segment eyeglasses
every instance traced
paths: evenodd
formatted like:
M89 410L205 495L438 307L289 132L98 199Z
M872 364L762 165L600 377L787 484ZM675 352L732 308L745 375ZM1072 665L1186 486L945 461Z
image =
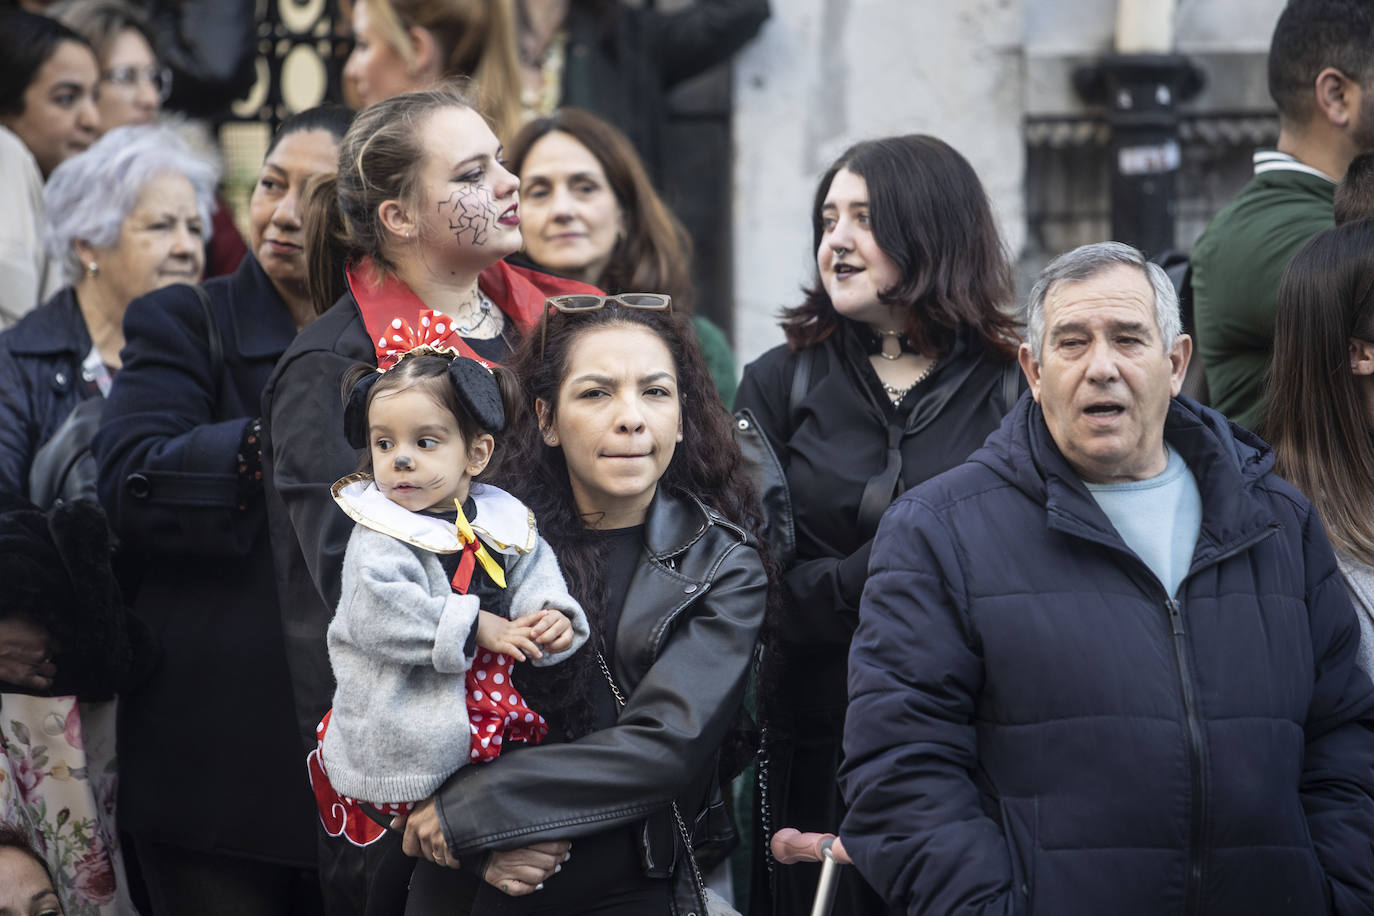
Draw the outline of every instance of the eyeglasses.
M671 311L671 296L665 294L636 292L605 296L586 294L569 294L547 298L541 326L541 341L540 356L542 361L545 349L549 312L555 310L564 314L576 315L599 310L612 302L626 308L653 311Z
M172 85L172 72L169 68L153 66L147 67L121 66L111 69L102 75L101 82L108 82L126 91L133 91L140 82L147 82L158 92L160 100L164 103L170 96Z

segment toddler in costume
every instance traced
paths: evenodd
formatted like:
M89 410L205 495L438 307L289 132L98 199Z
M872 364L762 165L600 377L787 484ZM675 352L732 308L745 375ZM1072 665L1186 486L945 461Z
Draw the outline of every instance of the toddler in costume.
M494 760L504 741L539 742L549 731L541 715L528 708L510 680L515 660L546 666L564 660L588 639L587 617L567 590L552 549L537 534L531 510L505 491L472 480L489 463L512 396L502 392L503 371L450 352L419 347L383 373L364 366L346 376L345 426L351 446L368 449L364 472L343 478L332 487L337 503L356 523L345 553L340 604L328 630L328 649L337 684L332 708L319 725L320 744L308 759L310 775L326 831L365 846L385 834L383 824L428 797L464 763Z

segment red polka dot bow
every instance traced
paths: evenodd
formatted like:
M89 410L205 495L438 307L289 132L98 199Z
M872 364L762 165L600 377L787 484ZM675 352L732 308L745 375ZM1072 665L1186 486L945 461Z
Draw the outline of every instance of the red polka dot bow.
M454 341L461 338L454 330L448 317L442 313L423 308L418 315L418 331L402 318L393 318L389 325L375 341L379 367L384 369L395 363L404 354L417 347L427 346L439 348L454 346Z

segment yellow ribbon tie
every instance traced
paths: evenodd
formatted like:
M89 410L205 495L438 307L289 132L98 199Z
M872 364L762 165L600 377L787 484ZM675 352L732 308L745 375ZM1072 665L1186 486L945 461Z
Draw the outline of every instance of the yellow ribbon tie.
M500 564L486 551L485 547L478 539L463 511L461 502L455 498L455 506L457 510L456 523L457 535L461 544L465 546L471 543L476 543L475 555L492 580L501 588L506 588L504 572Z

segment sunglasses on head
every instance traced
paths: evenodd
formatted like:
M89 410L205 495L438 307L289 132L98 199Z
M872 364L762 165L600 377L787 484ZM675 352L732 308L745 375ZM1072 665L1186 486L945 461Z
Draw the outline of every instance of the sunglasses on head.
M603 296L590 294L568 294L547 298L541 326L541 342L540 355L542 360L544 356L549 312L555 310L564 314L576 315L603 309L609 301L626 308L654 311L671 311L671 296L666 294L634 292Z

